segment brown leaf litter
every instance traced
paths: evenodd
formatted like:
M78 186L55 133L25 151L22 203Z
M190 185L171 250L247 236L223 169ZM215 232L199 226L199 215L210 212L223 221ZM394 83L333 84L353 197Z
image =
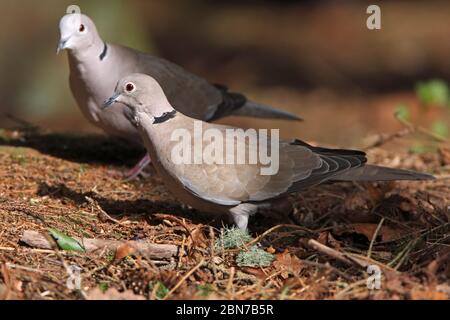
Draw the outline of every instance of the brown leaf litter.
M450 271L450 219L449 148L443 145L435 154L392 153L379 148L372 148L369 153L372 163L431 172L439 178L432 182L355 183L326 184L289 197L294 206L287 217L254 216L250 222L250 231L262 249L276 257L269 267L238 267L236 263L237 250L226 250L213 244L221 237L223 224L228 223L219 217L204 215L180 204L165 188L157 176L125 182L110 174L115 170L123 170L122 159L128 159L130 165L144 151L97 136L87 137L58 135L47 133L3 130L0 142L0 299L448 299ZM44 236L49 226L77 239L95 239L115 244L114 248L102 246L86 253L60 251L50 247L40 248L20 240L28 230ZM178 248L177 254L169 257L151 257L137 250L130 243L169 245ZM367 288L367 265L377 265L381 272L381 288L372 290ZM72 289L67 286L72 266L80 267L81 287Z

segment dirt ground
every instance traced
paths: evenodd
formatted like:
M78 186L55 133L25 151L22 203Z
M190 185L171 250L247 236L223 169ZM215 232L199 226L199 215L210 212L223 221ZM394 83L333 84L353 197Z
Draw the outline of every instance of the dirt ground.
M167 191L156 174L129 182L118 178L116 172L125 169L124 158L130 166L144 151L98 136L79 136L59 135L32 129L0 131L0 299L288 299L449 299L450 295L450 208L450 149L443 147L436 153L423 154L390 152L379 147L368 151L371 162L433 173L438 180L426 182L403 182L366 184L344 183L323 185L291 197L293 208L285 218L257 215L250 220L250 233L261 248L275 259L266 267L238 266L238 253L250 249L249 243L238 249L227 249L215 243L224 237L224 221L217 217L201 215L194 210L183 206ZM36 231L45 236L51 227L72 237L120 241L117 250L100 249L89 252L66 251L26 244L23 240L25 231ZM130 239L142 244L166 244L176 248L176 253L169 257L154 258L142 253L129 244ZM378 266L381 276L380 289L368 290L367 283L369 264ZM81 271L81 288L73 290L67 286L71 265L77 265Z

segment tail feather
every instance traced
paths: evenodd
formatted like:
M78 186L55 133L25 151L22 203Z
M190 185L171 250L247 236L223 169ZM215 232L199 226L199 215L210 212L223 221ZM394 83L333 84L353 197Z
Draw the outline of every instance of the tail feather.
M365 166L354 168L333 177L333 181L382 181L405 180L433 180L436 178L431 175L408 170L389 168L380 166L372 165L363 165Z
M265 118L278 119L299 121L303 121L302 118L289 112L271 107L266 105L261 104L248 100L243 106L233 112L233 115L236 115L250 117Z

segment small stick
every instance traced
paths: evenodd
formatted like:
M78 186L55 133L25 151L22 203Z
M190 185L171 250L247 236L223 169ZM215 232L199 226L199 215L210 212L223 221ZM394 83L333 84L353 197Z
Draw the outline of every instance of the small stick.
M346 293L350 291L356 287L366 284L367 280L368 279L362 279L351 284L347 287L342 290L336 294L335 294L334 298L337 300L341 300Z
M316 250L324 254L334 258L346 264L354 266L355 265L359 267L364 268L368 265L366 262L361 260L357 258L351 257L327 246L322 244L315 240L311 239L308 241L308 245L315 250Z
M80 243L83 243L86 252L92 252L101 249L106 248L110 250L117 250L118 247L125 244L129 244L130 247L136 248L137 252L138 252L153 259L167 259L178 255L179 249L177 246L168 244L158 244L135 241L122 241L87 238L81 239L77 237L72 237ZM44 235L32 230L25 230L20 240L32 247L43 249L53 249L52 245Z
M364 148L366 151L375 148L379 147L383 145L396 139L401 138L414 132L414 128L408 127L401 130L391 134L379 134L374 142Z
M181 280L172 288L164 298L163 300L165 300L177 290L192 274L202 266L205 260L203 257L202 259L199 263L183 276Z
M229 277L226 288L226 290L229 294L231 292L233 284L235 273L235 269L236 268L232 267L230 269Z
M368 249L367 258L370 258L371 256L373 246L375 242L375 240L379 232L380 231L385 219L383 216L379 223L374 233L372 238Z
M91 205L99 210L100 213L105 219L120 225L123 226L125 224L118 220L113 218L101 208L99 204L93 199L87 196L85 196L85 198Z
M334 272L339 275L343 278L348 281L350 281L352 280L351 276L348 275L343 272L332 266L327 262L326 264L316 262L307 260L300 260L302 264L303 264L319 268L328 269L333 272Z
M408 128L413 132L416 131L421 132L421 133L426 135L439 142L449 142L449 140L448 139L429 130L421 126L412 123L406 120L399 117L398 113L395 113L395 116L398 121L402 124Z
M41 274L45 274L45 272L41 270L35 269L28 267L23 266L11 263L6 263L6 266L9 268L22 270L35 273Z
M278 229L284 227L289 228L296 229L312 234L316 233L318 231L311 230L305 227L300 226L291 224L279 224L267 230L263 233L254 239L250 241L247 243L243 244L243 247L248 248L259 242L265 237L269 234ZM229 252L238 252L242 249L239 248L235 249L231 249L225 251Z
M216 265L214 260L215 256L215 237L213 228L210 225L209 229L209 233L211 241L211 256L210 261L212 261L212 265L213 273L215 281L217 281L218 280L217 271Z

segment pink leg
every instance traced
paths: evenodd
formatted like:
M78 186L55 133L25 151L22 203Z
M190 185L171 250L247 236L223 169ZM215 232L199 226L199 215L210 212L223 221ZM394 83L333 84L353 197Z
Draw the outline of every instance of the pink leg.
M144 157L131 169L125 173L125 180L128 181L132 180L138 176L139 174L143 174L143 170L147 165L151 163L151 159L148 153L146 153Z

